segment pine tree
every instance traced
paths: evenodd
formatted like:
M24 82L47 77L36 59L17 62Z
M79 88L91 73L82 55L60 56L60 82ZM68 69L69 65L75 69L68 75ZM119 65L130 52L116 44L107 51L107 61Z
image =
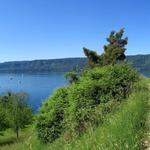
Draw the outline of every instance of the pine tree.
M93 67L92 68L96 66L100 63L100 57L95 51L91 50L88 49L84 47L83 50L84 50L84 54L87 56L89 65L91 66L89 67Z
M104 57L103 61L104 65L113 64L119 62L117 61L122 61L126 58L125 53L126 50L125 45L127 45L128 41L128 40L127 36L126 38L121 38L123 37L124 29L121 29L120 31L116 33L115 31L112 31L107 39L108 44L106 45L104 45L104 52L103 59Z
M106 65L113 64L117 63L118 61L122 61L126 58L125 53L126 49L125 46L126 46L128 42L128 38L127 37L123 38L124 30L125 29L122 29L118 32L112 31L107 39L108 44L106 45L104 45L104 53L102 55L98 55L95 51L87 49L88 48L83 48L84 52L85 55L87 56L90 67L102 66Z

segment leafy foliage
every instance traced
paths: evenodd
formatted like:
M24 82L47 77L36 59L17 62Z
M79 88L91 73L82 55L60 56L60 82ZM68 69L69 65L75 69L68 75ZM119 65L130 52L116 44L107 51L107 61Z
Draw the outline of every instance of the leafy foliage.
M8 127L9 129L9 119L7 115L3 109L0 109L0 135L3 135L2 132L3 131L7 129Z
M70 82L68 83L72 83L71 84L78 81L79 80L79 76L77 72L73 71L72 71L70 72L69 72L65 74L65 78Z
M26 125L28 125L32 123L32 111L30 107L28 106L27 101L27 95L24 93L10 93L10 92L6 95L1 97L0 100L0 109L4 108L4 110L2 112L3 116L5 116L5 129L9 127L13 129L16 133L17 137L19 136L19 130L26 127ZM1 123L3 122L0 122L1 125L0 126L4 126L4 122L2 125ZM7 123L9 125L6 125L6 121Z
M43 105L41 109L41 113L38 118L37 124L38 136L44 144L45 143L51 142L53 141L57 138L59 137L63 130L63 123L65 110L68 106L67 95L68 95L67 90L66 88L63 88L59 89L50 97L48 99Z
M77 65L72 71L68 72L65 74L65 78L69 81L70 84L75 83L77 83L80 79L80 77L82 73L82 69L80 69Z
M135 70L132 69L132 67L126 64L117 64L112 66L113 65L106 66L101 68L97 67L91 70L85 70L81 77L79 81L70 85L66 88L62 88L57 90L52 97L49 98L43 105L41 109L41 113L38 118L37 125L37 129L40 140L45 143L52 142L62 134L60 133L64 133L65 139L70 140L74 136L78 136L85 132L89 126L93 126L102 123L104 116L108 113L112 111L112 107L117 103L126 98L132 92L134 83L138 80L138 75Z
M69 104L68 111L66 114L66 124L68 124L68 126L67 133L69 129L73 130L73 134L77 134L77 136L81 134L86 131L86 130L90 125L94 125L101 122L104 116L112 110L112 108L111 108L115 103L119 102L129 96L133 89L134 82L138 81L138 76L136 72L129 66L125 64L120 65L108 66L101 68L94 68L96 69L86 71L78 84L74 84L68 88L68 98Z
M104 51L105 51L102 55L98 55L97 53L86 48L84 48L84 52L88 59L89 65L94 69L84 70L80 78L76 72L71 72L66 75L66 78L68 78L71 84L66 88L61 89L57 90L53 96L48 99L46 103L42 106L41 113L38 118L37 125L38 134L40 139L43 143L53 142L56 138L60 137L61 133L64 133L64 136L67 141L73 138L81 135L91 126L95 126L103 122L105 115L112 111L113 107L118 103L127 98L132 91L135 83L138 79L138 75L136 71L131 68L133 67L123 63L118 65L118 61L121 61L125 59L125 45L127 44L128 38L122 38L124 31L123 29L116 33L113 30L110 34L108 39L107 37L108 44L104 46Z
M81 137L75 140L68 144L64 140L63 136L58 139L54 142L49 144L43 144L37 140L36 134L34 128L32 127L22 131L20 136L25 138L20 138L22 139L16 142L14 139L15 144L8 144L0 148L3 150L30 150L28 149L37 150L78 150L76 149L83 150L91 149L110 150L114 150L118 149L120 150L129 149L133 150L138 149L143 149L143 144L142 142L144 138L145 140L145 135L147 131L147 127L145 130L145 123L147 119L149 91L147 89L149 82L146 78L145 84L141 86L143 87L138 88L122 103L111 113L106 117L102 125L100 125L96 128L89 128L87 132ZM0 137L0 144L3 143L10 141L10 139L14 138L16 136L11 132L7 132L4 137ZM141 82L142 81L143 83L143 79L139 81ZM31 140L26 140L26 139L30 139Z
M0 97L0 128L1 134L0 135L3 135L2 132L3 131L10 127L10 114L8 109L7 108L9 107L7 98L4 96L5 97Z

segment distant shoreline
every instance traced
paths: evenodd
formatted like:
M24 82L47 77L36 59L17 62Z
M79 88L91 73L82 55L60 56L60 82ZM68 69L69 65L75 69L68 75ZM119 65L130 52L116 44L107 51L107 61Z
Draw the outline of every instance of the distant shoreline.
M67 72L72 70L76 68L81 69L85 68L87 65L87 59L84 57L80 57L78 58L70 58L52 59L46 59L27 61L15 61L0 63L0 73L39 73L43 73L60 72ZM148 55L135 55L127 56L127 61L133 65L139 72L143 73L143 72L147 75L149 75L150 73L150 54L146 54Z

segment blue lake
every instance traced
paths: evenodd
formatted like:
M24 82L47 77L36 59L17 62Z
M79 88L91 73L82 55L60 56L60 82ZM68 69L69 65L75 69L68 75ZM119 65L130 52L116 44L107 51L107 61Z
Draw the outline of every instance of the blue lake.
M150 77L150 72L144 71L141 73L147 77Z
M67 82L64 77L64 73L56 73L52 72L54 73L50 73L26 74L15 74L1 73L0 76L0 94L3 94L9 91L16 92L25 92L29 94L29 104L32 106L33 110L38 110L38 109L43 101L50 95L54 92L53 91L60 87L64 86L68 83Z
M64 77L64 73L60 72L54 72L50 73L46 73L30 74L16 74L0 73L0 94L4 94L9 91L14 92L25 92L29 94L29 103L32 107L34 111L37 111L43 101L49 96L58 88L67 85L67 82L65 78ZM150 77L150 74L148 73L142 73Z

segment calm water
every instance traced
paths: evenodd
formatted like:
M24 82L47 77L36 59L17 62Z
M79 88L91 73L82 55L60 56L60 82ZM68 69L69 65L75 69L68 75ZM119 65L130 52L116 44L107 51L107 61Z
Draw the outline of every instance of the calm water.
M32 106L33 110L38 110L42 102L43 101L50 95L51 95L53 91L60 87L64 86L68 83L67 82L64 77L64 73L57 73L37 74L9 74L5 73L5 74L0 73L0 94L3 94L9 91L16 92L25 92L29 94L29 104ZM150 74L148 73L142 73L150 77Z
M143 74L147 77L150 77L150 72L144 71L141 73Z
M16 92L21 92L21 91L25 92L29 94L29 104L32 106L33 110L38 110L39 106L40 106L42 101L46 99L49 95L51 95L53 91L60 87L64 86L68 83L67 82L64 77L64 73L48 73L46 74L0 74L0 94L3 94L9 91Z

